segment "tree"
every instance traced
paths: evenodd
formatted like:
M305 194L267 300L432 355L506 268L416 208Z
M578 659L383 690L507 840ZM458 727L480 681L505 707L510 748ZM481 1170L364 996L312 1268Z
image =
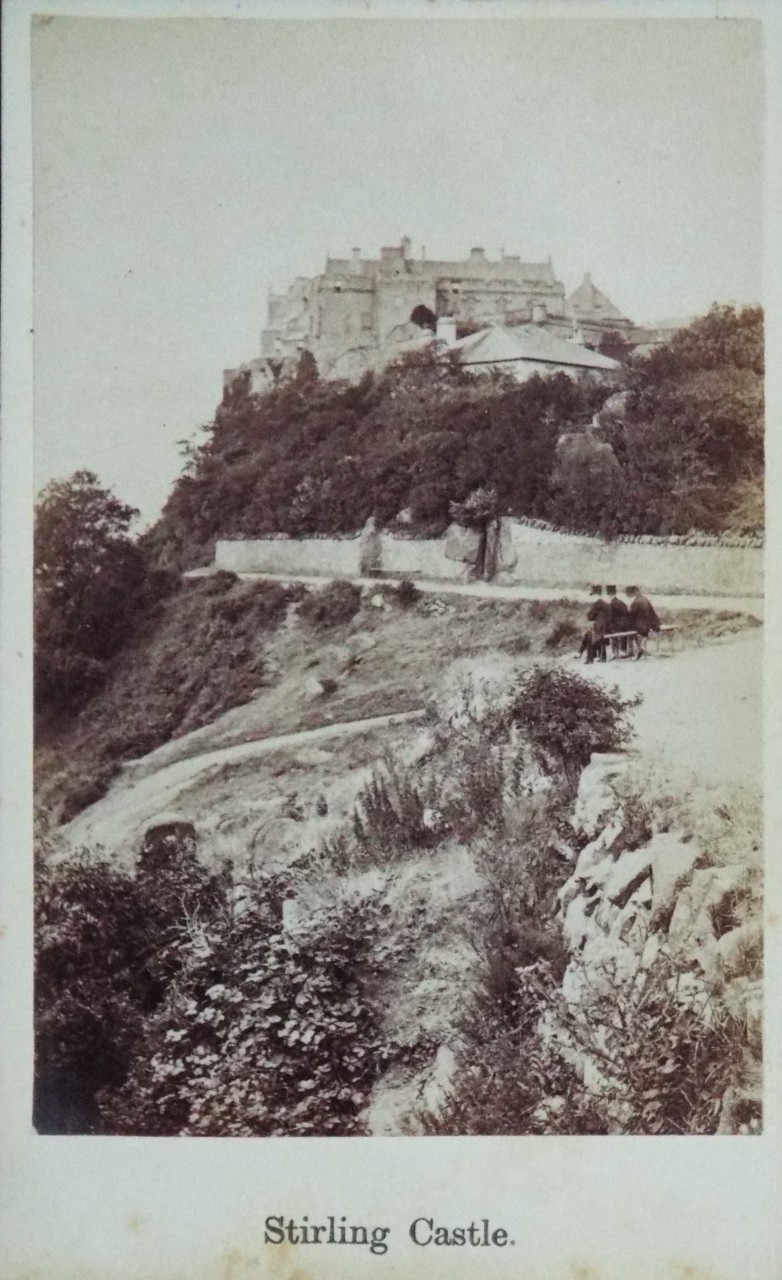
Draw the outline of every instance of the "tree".
M550 481L553 497L549 510L555 522L572 527L603 530L607 519L614 511L616 496L622 485L622 472L611 445L585 433L569 433L562 436L557 447L556 460Z
M45 489L36 508L35 537L35 649L37 693L42 702L76 709L97 689L105 673L105 662L122 646L132 628L139 593L144 577L144 558L127 533L138 512L101 486L94 473L82 469L64 481L52 481Z

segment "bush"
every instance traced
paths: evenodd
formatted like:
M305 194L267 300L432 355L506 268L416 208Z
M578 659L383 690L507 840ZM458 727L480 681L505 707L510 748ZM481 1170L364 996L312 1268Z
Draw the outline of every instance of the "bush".
M539 666L524 674L517 687L509 719L524 735L540 768L549 774L560 769L572 779L587 765L593 752L615 751L624 748L633 736L627 716L638 704L638 699L622 700L617 689L612 692L605 690L592 681L557 668Z
M338 910L298 934L282 933L264 906L264 890L252 908L228 929L205 939L199 951L192 946L160 1012L147 1022L127 1084L102 1103L104 1122L112 1133L148 1135L234 1136L349 1134L362 1132L359 1114L390 1052L379 1035L375 1017L362 991L361 976L367 967L369 936L359 910Z
M302 599L299 609L299 616L310 626L320 629L325 629L349 622L356 615L361 603L361 588L345 580L335 580L319 591L310 592Z
M235 909L230 867L214 873L199 861L189 825L173 823L146 837L134 875L88 855L48 865L38 860L36 888L36 1044L35 1123L40 1132L166 1135L348 1134L361 1131L360 1115L373 1083L391 1055L362 987L372 970L372 948L378 916L368 903L336 908L295 934L281 931L282 904L291 887L284 875L261 877L248 887L241 915Z
M228 570L219 569L214 572L197 579L190 579L196 584L196 588L202 595L220 595L231 590L239 580L237 574Z
M108 669L106 661L68 649L47 651L40 647L35 654L35 695L38 706L48 705L59 710L71 712L77 711L99 692L105 683Z
M356 862L379 859L385 861L431 845L439 838L427 821L427 808L421 790L403 770L397 769L389 760L384 770L377 770L358 796L352 815L353 831L358 848Z
M399 582L394 593L397 602L401 607L406 609L414 606L421 598L422 593L409 578L402 578Z
M439 723L450 730L469 731L480 725L482 736L488 740L494 728L500 725L512 705L516 684L516 667L509 655L500 651L489 651L476 658L461 658L451 663L433 691L429 701L430 712Z
M571 643L575 638L581 634L580 628L570 619L563 619L553 627L551 631L545 640L545 646L550 649L560 648L564 643Z

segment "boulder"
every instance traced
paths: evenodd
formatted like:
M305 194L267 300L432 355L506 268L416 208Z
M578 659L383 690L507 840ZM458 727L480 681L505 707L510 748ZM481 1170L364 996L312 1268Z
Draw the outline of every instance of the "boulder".
M668 929L668 943L672 955L691 955L716 939L717 933L714 926L715 917L728 905L732 897L748 890L751 874L749 867L740 865L717 866L694 871L689 882L678 896Z
M638 955L642 954L649 935L649 909L651 902L651 885L648 876L634 891L622 909L618 911L611 928L611 933L625 943Z
M673 907L677 894L690 875L702 853L696 844L684 841L676 832L660 832L655 834L647 847L651 863L652 887L652 910L654 919L662 917Z
M607 850L605 842L602 835L582 849L572 874L559 889L557 894L560 905L560 912L564 911L575 897L581 895L590 896L597 892L614 866L614 859Z
M145 830L141 841L140 858L148 864L155 861L167 861L175 851L196 851L198 840L195 825L180 813L165 813L157 816Z
M451 523L446 532L444 554L448 559L470 565L476 565L479 559L482 536L482 531L477 528L467 528L457 523Z
M763 938L763 929L761 919L754 919L726 933L716 941L714 948L719 972L722 977L729 979L747 975L756 968L762 954Z
M638 849L626 851L615 863L606 879L603 889L605 896L618 907L624 907L635 891L650 876L651 864L648 845Z
M583 831L592 840L609 817L618 808L618 800L610 783L627 769L631 757L622 753L593 753L590 763L581 774L571 823L575 829Z
M569 949L574 952L578 952L586 940L594 931L594 926L586 909L587 903L583 896L577 895L568 905L562 920L564 939Z

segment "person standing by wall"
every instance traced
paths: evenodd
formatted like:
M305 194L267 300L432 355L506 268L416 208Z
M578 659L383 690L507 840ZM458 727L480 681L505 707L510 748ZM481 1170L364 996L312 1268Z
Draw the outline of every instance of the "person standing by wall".
M631 627L629 610L627 605L617 594L616 585L608 585L606 589L610 611L610 632L630 631ZM612 655L615 659L617 656L626 657L630 651L629 635L611 640Z
M645 655L648 636L651 631L659 632L661 624L658 616L651 603L641 592L639 586L628 586L625 593L631 600L629 609L630 625L636 632L636 660Z
M378 577L381 572L381 536L376 516L372 515L367 519L360 536L360 572L361 576Z
M611 611L610 605L603 595L602 586L594 584L590 589L590 594L596 597L587 614L587 619L591 624L591 642L586 661L591 664L597 655L602 662L606 662L606 643L605 638L606 632L610 629Z

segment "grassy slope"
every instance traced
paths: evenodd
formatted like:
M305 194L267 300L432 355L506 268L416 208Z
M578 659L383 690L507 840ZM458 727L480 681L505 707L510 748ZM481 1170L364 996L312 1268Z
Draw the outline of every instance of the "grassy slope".
M102 795L123 760L138 758L166 743L159 762L236 742L421 706L446 665L453 660L499 649L532 658L544 654L575 652L582 625L582 607L568 602L504 602L428 597L405 610L388 594L388 609L377 609L365 600L353 619L321 628L291 617L301 590L288 591L274 583L235 583L207 580L185 586L147 618L118 658L107 686L72 724L61 724L40 737L37 758L39 804L63 821ZM739 615L691 613L677 615L683 643L699 642L741 629L749 621ZM319 693L315 680L326 680L331 693Z

